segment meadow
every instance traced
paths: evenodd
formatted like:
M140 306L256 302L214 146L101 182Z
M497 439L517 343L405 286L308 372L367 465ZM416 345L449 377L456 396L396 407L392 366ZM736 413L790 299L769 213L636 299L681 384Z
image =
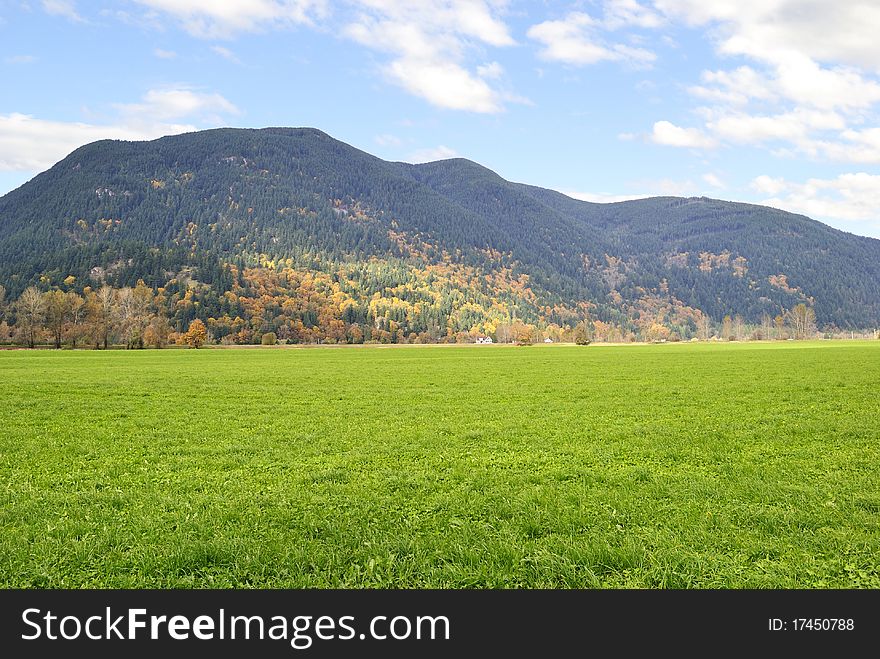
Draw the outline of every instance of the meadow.
M716 345L387 347L292 349L287 348L124 351L0 351L0 576L1 587L239 588L250 587L508 588L880 588L880 341Z

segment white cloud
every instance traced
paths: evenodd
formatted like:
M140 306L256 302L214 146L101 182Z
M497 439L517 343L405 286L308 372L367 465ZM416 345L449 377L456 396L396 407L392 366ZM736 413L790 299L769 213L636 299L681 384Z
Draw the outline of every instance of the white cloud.
M519 102L523 100L489 83L502 77L503 69L497 62L477 66L475 72L468 67L467 61L472 52L477 52L476 45L496 47L510 46L515 43L499 13L503 4L489 0L430 0L416 3L393 0L354 0L350 3L358 9L355 18L343 27L343 35L371 49L389 53L391 60L382 67L386 77L412 94L426 100L437 107L493 114L502 110L505 101Z
M604 10L604 18L603 25L608 29L614 30L625 27L658 28L664 24L665 20L660 14L640 4L635 0L606 0Z
M880 163L880 137L877 107L880 102L880 42L880 3L864 0L841 0L832 3L813 0L742 0L734 4L725 0L654 0L654 7L667 18L704 28L716 44L717 52L726 58L748 58L751 63L727 70L703 71L700 82L687 90L707 105L694 110L705 119L704 133L717 141L738 144L766 145L774 155L871 164Z
M252 32L265 28L303 24L312 24L314 18L323 16L326 12L326 0L134 0L148 8L168 14L177 19L188 32L200 38L228 38L243 32Z
M84 22L84 19L78 14L73 0L42 0L42 5L47 14L61 16L75 22Z
M760 203L792 212L803 213L813 218L851 222L873 222L876 230L880 231L880 176L860 172L842 174L833 179L812 178L802 183L788 181L783 178L772 178L766 175L755 178L752 183L752 187L759 192L773 196L762 200ZM860 231L864 231L864 227L860 227Z
M477 67L477 75L486 79L500 79L504 74L504 68L497 62L494 61Z
M808 136L812 131L843 130L846 125L844 119L836 113L801 109L797 109L791 112L770 116L757 116L740 113L726 115L707 123L707 127L716 135L726 140L739 143L757 143L780 140L795 143L803 147L808 143Z
M726 186L720 178L715 174L710 172L703 175L702 180L714 188L721 189L726 188Z
M696 148L710 148L715 146L716 142L711 138L695 128L682 128L675 125L668 121L659 121L654 123L651 139L654 143L670 146Z
M841 63L876 71L880 57L880 44L876 37L880 30L880 5L870 0L839 0L832 2L817 0L740 0L735 3L724 0L655 0L655 6L667 16L681 18L693 25L716 24L721 51L728 54L746 55L763 61L776 61L787 53L800 53L816 61Z
M423 163L452 158L459 157L459 155L455 150L444 145L440 145L436 147L419 150L409 155L406 161L412 163Z
M75 122L64 122L39 119L28 115L14 113L0 116L0 170L11 171L39 171L49 167L75 149L87 143L102 139L123 139L130 140L149 139L168 134L195 130L194 126L178 125L171 126L158 124L147 130L122 124L98 125Z
M236 64L241 64L240 59L229 49L225 47L217 45L211 47L212 51L225 59L232 62Z
M771 195L777 195L786 188L787 184L783 178L775 178L765 175L761 175L752 180L751 187L758 192Z
M827 141L817 140L811 144L812 148L832 160L866 164L880 164L880 128L874 127L868 129L858 130L847 130L840 133L840 140L834 141Z
M354 40L368 48L391 55L381 69L387 79L438 107L484 113L500 112L506 102L530 102L499 86L504 70L496 61L475 66L468 60L475 54L485 56L484 48L513 46L515 42L502 17L506 10L506 0L354 0L333 3L323 0L133 0L151 11L148 17L169 16L175 19L190 33L201 38L231 38L242 33L307 25ZM638 56L621 49L621 56ZM215 46L215 53L226 55Z
M145 140L198 129L192 122L215 124L221 115L238 113L234 105L218 94L202 94L186 89L149 90L140 103L115 105L118 115L115 120L104 124L54 121L17 113L0 116L0 170L37 172L47 168L80 146L101 139Z
M542 59L576 65L588 65L603 61L626 61L643 64L653 62L656 58L655 54L645 49L632 47L622 44L605 44L599 32L607 27L584 12L574 12L561 20L549 20L533 26L526 32L530 38L544 45L539 55ZM633 3L620 2L621 5Z
M173 59L177 57L177 53L173 51L166 50L157 48L152 52L157 58L164 59Z
M220 115L239 114L239 110L230 102L218 93L209 94L198 92L185 88L151 89L145 94L140 103L130 104L118 104L114 106L130 121L138 122L149 121L157 121L162 122L174 120L184 117L195 118L207 123L220 123Z
M608 49L598 43L588 32L587 28L596 27L596 22L586 13L572 13L564 20L546 21L531 27L527 34L531 39L541 42L545 46L540 55L543 59L560 61L575 64L591 64L607 59L612 59L613 55Z
M774 93L770 88L770 82L753 68L748 66L741 66L731 71L704 71L700 77L704 85L690 87L689 91L696 96L711 101L738 106L747 104L751 99L767 100L773 98Z
M701 77L704 85L690 87L691 93L703 98L732 104L741 105L753 100L789 101L797 105L829 111L834 110L859 110L867 108L880 100L880 84L865 77L853 67L836 66L832 68L823 67L801 53L775 53L776 59L766 63L766 72L760 72L749 66L741 66L731 71L704 71Z
M822 67L814 61L800 53L784 53L774 62L776 71L775 84L781 95L797 104L809 106L825 110L842 109L865 109L880 101L880 83L864 78L858 71L848 67L837 66L831 69Z
M473 76L465 68L453 63L401 59L391 63L389 73L393 79L410 92L425 99L437 107L459 110L468 110L481 113L494 113L502 110L499 96L486 82Z

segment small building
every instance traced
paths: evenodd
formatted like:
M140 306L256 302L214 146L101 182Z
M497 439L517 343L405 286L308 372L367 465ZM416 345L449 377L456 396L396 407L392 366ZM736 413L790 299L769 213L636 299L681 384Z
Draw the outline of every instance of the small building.
M551 338L547 337L548 338L545 338L543 342L546 344L550 344L554 342L553 341Z
M476 342L478 344L491 344L494 342L493 341L491 337L477 337Z

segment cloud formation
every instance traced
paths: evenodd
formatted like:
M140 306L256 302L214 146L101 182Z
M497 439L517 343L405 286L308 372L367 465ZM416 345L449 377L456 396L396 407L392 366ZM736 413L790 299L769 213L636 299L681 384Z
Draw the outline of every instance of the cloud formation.
M61 16L75 22L84 22L84 20L77 12L74 0L42 0L42 5L45 12L51 15Z
M105 124L55 121L18 113L0 115L0 170L37 172L46 169L82 145L102 139L142 140L197 130L196 122L202 126L221 124L223 116L239 113L235 106L219 94L206 94L187 89L150 89L138 103L115 105L116 119Z
M351 3L357 7L356 17L345 25L343 32L345 36L373 50L387 54L391 59L381 67L384 75L392 82L437 107L481 113L496 113L503 109L505 102L516 99L491 83L503 78L504 70L497 62L467 66L477 45L485 47L508 47L515 43L505 23L500 17L499 3L481 0L428 0L418 3L389 0L362 0Z
M182 27L196 37L215 39L231 38L237 34L265 29L312 23L327 13L327 3L323 0L134 0L140 4L152 10L167 14L176 19Z
M654 123L651 139L654 143L668 146L694 148L710 148L716 146L715 140L695 128L683 128L675 125L668 121L662 120Z
M335 4L322 0L134 0L153 12L172 17L193 36L209 39L228 39L242 33L307 25L330 31L389 57L381 67L383 75L394 84L440 108L486 113L500 112L506 102L523 102L499 85L505 71L497 62L475 64L470 62L481 47L507 47L515 43L502 16L506 3L499 0L424 0L417 2L402 0L350 0ZM213 49L223 56L222 46Z
M632 0L609 0L605 6L605 15L603 20L596 19L586 12L572 12L562 19L545 21L530 27L528 37L544 45L539 55L542 59L580 66L593 64L603 61L623 61L642 65L651 64L657 56L649 50L620 43L609 43L604 36L605 32L627 27L655 28L663 24L660 16Z
M724 57L750 62L728 69L702 71L700 82L689 87L690 95L707 104L696 109L706 122L702 130L717 141L734 144L764 145L775 153L854 163L880 163L880 154L873 126L878 122L877 105L880 101L880 82L878 78L880 55L880 4L863 0L842 0L832 3L797 0L744 0L735 4L720 0L655 0L655 8L669 19L705 28L713 37L717 52Z
M752 189L767 196L760 203L792 212L802 213L814 218L832 218L855 222L877 221L880 205L880 176L861 172L842 174L832 179L811 178L802 183L789 181L784 178L774 178L764 175L755 178L752 182Z

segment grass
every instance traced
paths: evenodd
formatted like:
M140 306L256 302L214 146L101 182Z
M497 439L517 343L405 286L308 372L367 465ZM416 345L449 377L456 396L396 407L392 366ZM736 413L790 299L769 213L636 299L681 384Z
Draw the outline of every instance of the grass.
M279 349L121 352L21 351L0 353L0 587L386 587L470 587L879 588L880 543L880 342L801 344L681 345L614 347Z

